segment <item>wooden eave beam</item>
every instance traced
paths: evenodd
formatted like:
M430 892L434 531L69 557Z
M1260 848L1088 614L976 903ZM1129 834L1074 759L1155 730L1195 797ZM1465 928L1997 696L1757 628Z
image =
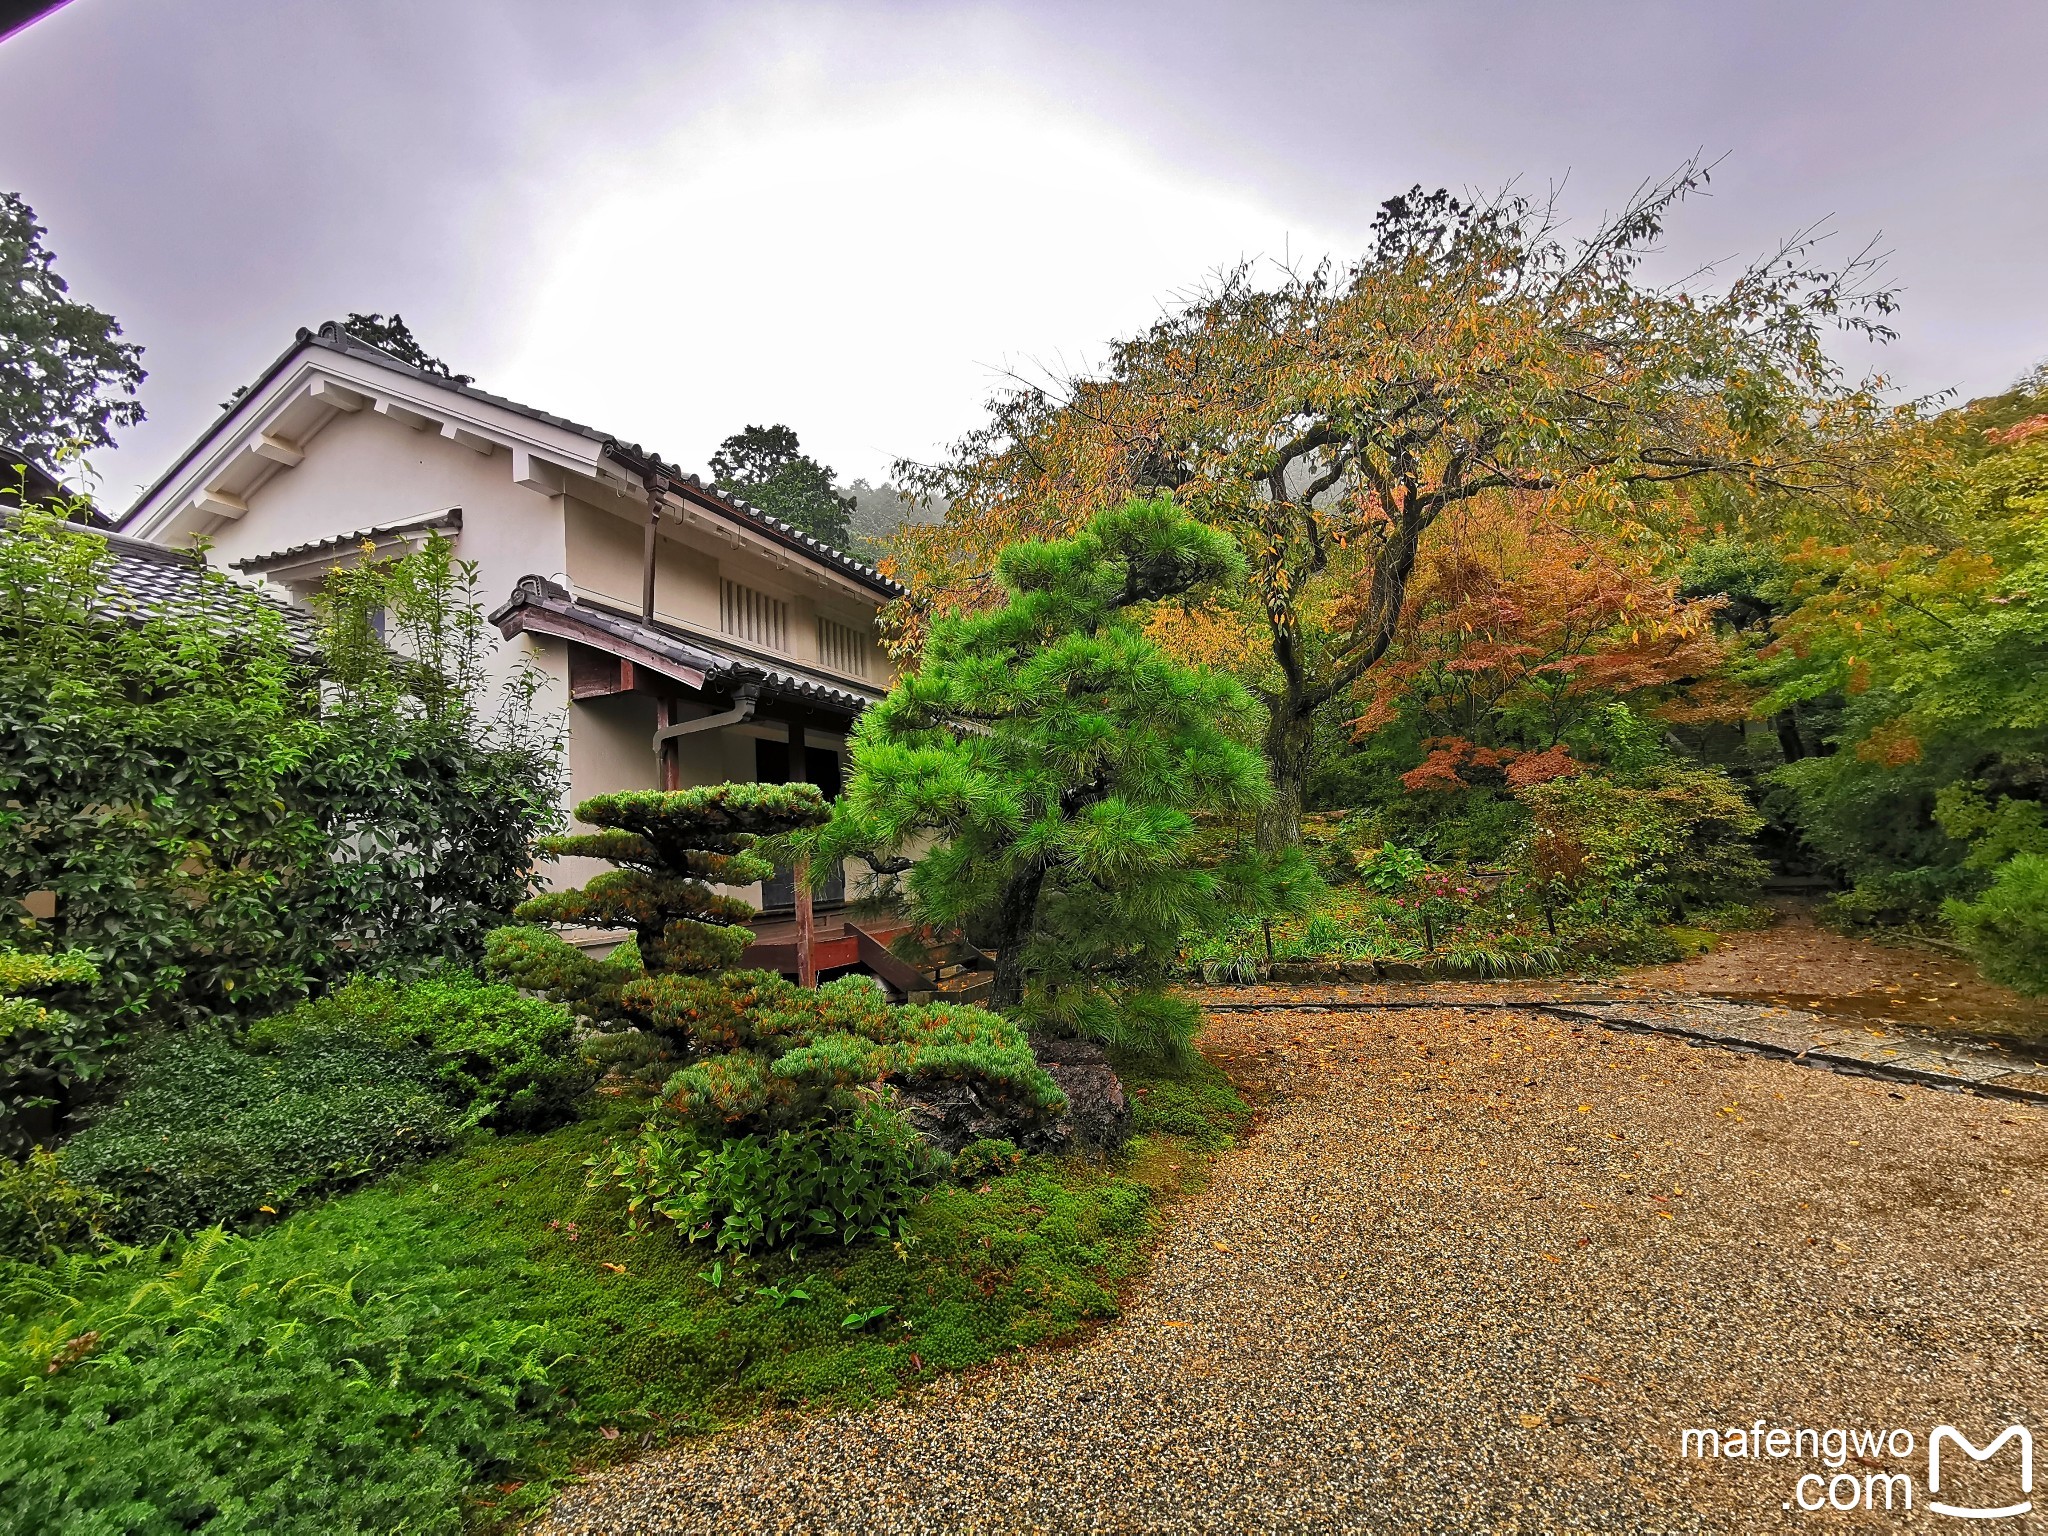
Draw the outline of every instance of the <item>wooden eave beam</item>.
M520 608L505 618L503 630L507 637L521 633L540 634L577 642L621 658L694 690L702 690L707 674L661 656L656 652L619 639L597 628L529 608Z

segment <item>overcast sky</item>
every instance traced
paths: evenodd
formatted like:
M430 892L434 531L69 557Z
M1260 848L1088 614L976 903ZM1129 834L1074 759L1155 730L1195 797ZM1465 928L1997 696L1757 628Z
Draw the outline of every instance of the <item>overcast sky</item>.
M121 507L305 326L355 310L401 310L426 345L490 390L584 421L701 469L720 438L749 422L785 421L843 477L881 478L896 455L925 456L970 425L1004 369L1085 361L1207 270L1243 256L1355 255L1379 201L1411 185L1565 187L1564 204L1585 225L1698 149L1721 159L1710 198L1688 207L1670 237L1671 268L1750 254L1819 219L1839 230L1840 255L1880 234L1905 301L1898 344L1845 354L1913 391L1995 392L2048 352L2048 4L2034 0L1604 0L1315 4L1020 0L991 4L549 3L545 0L78 0L0 45L0 182L36 207L75 295L113 312L146 351L148 422L99 459L105 503Z

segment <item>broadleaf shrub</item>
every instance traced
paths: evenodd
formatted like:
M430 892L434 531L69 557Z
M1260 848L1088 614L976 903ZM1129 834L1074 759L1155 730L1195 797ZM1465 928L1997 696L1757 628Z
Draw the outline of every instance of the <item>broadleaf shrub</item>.
M319 825L294 787L320 732L278 608L220 573L193 572L195 602L183 615L136 619L108 578L113 561L105 539L51 515L25 510L0 521L0 892L8 909L31 891L55 895L55 921L8 918L14 948L86 950L99 965L98 985L55 998L83 1024L68 1045L78 1077L96 1070L144 1019L159 1024L261 1014L301 995L311 950L302 904L323 849ZM8 1100L46 1095L57 1076L31 1063L27 1088L8 1084Z
M481 958L485 935L533 891L532 838L555 823L558 751L553 717L532 708L534 673L518 673L497 710L487 709L489 635L470 568L441 539L397 562L372 562L340 575L320 599L324 629L318 648L290 635L280 606L220 572L199 566L183 573L168 614L121 588L106 539L52 514L26 510L0 517L0 908L38 891L55 897L55 919L0 918L0 948L80 951L98 967L96 984L65 983L49 996L62 1031L12 1032L0 1079L0 1150L24 1144L23 1109L75 1107L74 1086L103 1073L134 1040L173 1028L250 1020L278 1010L345 969L404 973ZM370 630L373 610L389 616L398 647L388 649Z
M470 1108L474 1119L498 1129L540 1129L567 1120L593 1073L573 1051L574 1026L567 1010L554 1002L528 996L511 986L481 981L466 972L444 971L404 985L379 978L358 978L325 996L251 1028L247 1042L255 1051L288 1049L324 1039L367 1042L425 1057L444 1096L457 1108Z
M593 1162L592 1185L616 1184L625 1192L631 1218L644 1226L650 1214L672 1222L687 1241L708 1241L719 1251L798 1248L806 1244L890 1235L927 1185L948 1166L884 1100L871 1093L844 1123L774 1133L738 1135L707 1147L688 1130L651 1117L635 1142L612 1146Z
M451 1142L463 1119L444 1097L440 1075L422 1053L322 1034L253 1053L223 1039L189 1036L168 1041L136 1066L123 1099L70 1140L59 1159L65 1178L111 1194L122 1203L109 1228L124 1241L145 1240L220 1224L249 1225L439 1151Z
M1661 921L1752 896L1769 872L1752 847L1763 819L1724 771L1663 760L1626 781L1588 772L1522 788L1517 796L1532 814L1533 832L1522 857L1534 876L1555 878L1556 848L1570 846L1577 869L1570 884L1608 909L1633 910Z
M110 1040L104 1031L54 1003L49 994L87 990L99 981L99 968L88 954L74 950L51 954L24 954L0 948L0 1151L23 1150L30 1136L26 1113L56 1106L74 1086L88 1082L104 1067Z
M66 1177L55 1154L46 1148L33 1148L22 1162L0 1159L0 1257L33 1263L51 1260L69 1252L103 1247L115 1201L102 1191L81 1186Z

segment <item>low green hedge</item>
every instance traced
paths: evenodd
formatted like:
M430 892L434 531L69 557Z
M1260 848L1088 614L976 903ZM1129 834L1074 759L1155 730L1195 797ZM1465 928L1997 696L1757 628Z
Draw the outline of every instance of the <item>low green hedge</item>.
M137 1068L121 1101L73 1138L59 1158L66 1179L113 1195L120 1203L109 1230L128 1241L220 1224L246 1225L415 1161L449 1146L463 1118L440 1090L438 1076L418 1053L324 1035L258 1054L225 1041L184 1036L167 1040Z

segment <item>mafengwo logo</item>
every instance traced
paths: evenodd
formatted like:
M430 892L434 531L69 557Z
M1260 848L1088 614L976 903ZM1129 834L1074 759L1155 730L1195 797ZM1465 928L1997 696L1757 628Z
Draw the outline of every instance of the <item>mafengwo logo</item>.
M1798 1512L1892 1511L1901 1514L1921 1508L1931 1515L1982 1522L2020 1518L2033 1512L2033 1443L2028 1427L2010 1424L1979 1445L1951 1424L1936 1425L1923 1439L1907 1428L1771 1427L1759 1419L1748 1428L1682 1430L1679 1455L1685 1459L1806 1464L1786 1489L1781 1508ZM1925 1483L1917 1486L1914 1475L1922 1445L1925 1449Z

